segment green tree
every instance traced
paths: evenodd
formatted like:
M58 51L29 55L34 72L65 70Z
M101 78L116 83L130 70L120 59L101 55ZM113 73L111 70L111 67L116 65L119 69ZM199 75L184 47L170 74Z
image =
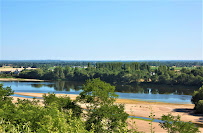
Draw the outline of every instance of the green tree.
M54 69L55 78L58 79L64 79L65 78L63 70L63 67L59 66Z
M68 78L70 74L70 67L68 66L66 66L64 72L65 77Z
M114 104L114 103L118 97L118 95L114 93L115 87L109 84L102 81L98 78L96 79L88 80L83 86L83 90L77 98L78 100L79 101L86 104L87 112L86 128L87 130L91 130L92 128L92 124L94 124L94 129L95 127L96 132L117 132L119 129L119 127L125 127L126 122L125 122L128 116L128 114L124 112L124 105L118 105ZM117 125L123 125L121 126L117 127L119 126Z
M168 132L169 133L195 133L199 132L198 127L194 126L196 125L190 122L185 122L181 121L180 117L181 118L182 117L178 116L176 117L170 114L167 115L163 115L161 119L161 120L165 122L161 123L160 124L160 125L162 128L167 130Z
M203 113L201 109L199 108L202 108L203 92L203 86L201 87L200 87L198 91L194 91L194 93L191 100L193 104L194 103L195 104L195 108L193 109L197 109L197 113ZM198 106L198 110L197 108Z
M158 78L157 74L156 74L151 77L151 81L154 83L157 82L157 81L159 77Z
M196 112L199 113L203 114L203 100L199 100L196 106Z
M33 70L29 73L30 77L31 78L36 79L40 79L43 75L44 73L42 69L37 69Z
M13 97L8 97L10 96L15 93L13 92L15 91L12 91L11 87L5 87L4 89L3 84L0 84L0 107L1 109L3 105L8 104L10 104L8 106L12 104L12 100L11 102L12 98Z
M49 92L48 95L44 94L43 96L44 102L45 107L51 106L51 105L55 104L55 105L58 109L58 110L62 111L63 110L70 110L71 108L73 115L73 116L77 117L81 117L80 116L82 112L82 111L81 107L76 104L76 101L73 101L70 99L71 98L66 96L62 97L63 96L56 97L54 93L50 94Z

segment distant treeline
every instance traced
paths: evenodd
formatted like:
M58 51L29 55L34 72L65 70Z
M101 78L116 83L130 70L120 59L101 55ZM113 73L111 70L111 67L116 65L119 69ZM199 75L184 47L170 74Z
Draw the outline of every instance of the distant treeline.
M136 61L69 61L53 60L22 60L18 61L12 60L14 61L10 60L6 61L7 60L3 60L1 61L0 62L0 67L4 65L6 65L14 67L20 67L22 66L26 68L29 67L37 68L42 67L47 67L47 68L55 66L60 66L64 67L68 65L69 66L87 66L88 64L88 63L92 66L96 67L97 63L122 63L120 64L132 63ZM178 61L137 61L140 64L147 64L151 66L156 66L165 65L170 67L174 66L179 67L186 67L199 66L203 66L203 61L201 60L192 60L182 61L176 60Z
M39 79L50 80L57 80L80 81L84 81L88 79L98 78L109 83L118 84L126 84L142 82L150 82L158 84L168 84L173 85L177 84L186 85L196 85L201 86L203 82L203 67L197 67L193 69L182 68L180 71L175 71L174 68L164 65L159 66L152 70L149 64L143 63L136 63L138 62L130 63L123 63L120 62L116 63L96 63L96 67L89 64L87 68L82 68L66 66L65 67L61 66L54 67L54 69L49 69L46 67L41 67L41 69L30 70L26 70L26 69L21 72L18 77L23 78Z

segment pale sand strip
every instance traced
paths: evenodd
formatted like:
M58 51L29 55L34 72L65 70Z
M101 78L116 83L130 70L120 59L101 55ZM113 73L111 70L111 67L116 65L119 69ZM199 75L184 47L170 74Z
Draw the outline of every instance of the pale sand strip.
M41 82L46 80L33 79L29 79L15 78L0 78L0 81L24 81L37 82Z
M13 94L23 95L21 96L26 96L39 97L43 97L44 94L48 95L47 94L49 93L34 93L20 92L16 92ZM73 100L79 95L69 94L54 94L57 96L68 96Z

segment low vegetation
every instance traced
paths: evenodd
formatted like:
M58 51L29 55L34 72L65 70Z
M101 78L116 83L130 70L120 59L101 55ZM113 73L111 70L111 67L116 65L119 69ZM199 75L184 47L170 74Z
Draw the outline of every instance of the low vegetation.
M176 71L175 68L164 65L156 67L152 67L148 64L135 62L129 63L115 62L117 63L98 63L93 66L89 64L88 64L87 68L71 66L67 66L63 67L61 66L57 66L52 69L45 67L41 67L41 69L30 70L24 69L26 70L21 71L19 75L13 75L14 77L23 78L34 79L53 80L57 80L80 81L85 81L89 79L99 78L104 81L113 84L126 84L144 82L150 82L156 84L160 84L177 85L175 84L184 85L192 85L201 86L203 81L203 67L197 67L193 69L188 69L184 67L179 71ZM12 76L12 74L10 75L6 75L8 78L8 76ZM154 69L150 69L152 68L156 68ZM4 76L5 78L5 75L1 75Z
M203 115L203 86L201 87L200 87L198 91L195 91L192 97L191 101L195 104L195 108L194 108L196 111L196 113L202 113Z
M160 126L168 131L168 133L174 133L178 132L183 133L194 133L198 132L198 128L195 126L196 125L189 122L185 122L181 121L180 117L181 118L182 117L178 116L176 117L170 114L166 115L163 115L161 119L161 120L165 122L161 123L160 122Z
M177 85L175 84L184 85L192 85L201 86L203 81L203 71L202 62L196 61L163 61L157 62L153 61L145 62L94 62L64 61L21 61L17 62L13 61L3 61L5 62L0 62L0 66L9 67L4 64L10 65L12 67L21 67L23 66L25 70L21 71L19 75L14 73L1 73L0 76L5 78L12 77L33 79L54 80L82 81L83 82L89 79L98 78L106 82L113 84L126 84L142 82L151 82L155 84L160 84ZM41 69L35 69L39 67Z
M0 132L18 133L21 132L38 132L49 133L80 132L88 133L95 132L115 132L124 133L131 132L136 133L136 130L128 130L126 121L129 115L124 111L124 106L121 104L116 104L114 103L118 96L114 93L115 87L109 84L98 79L93 79L88 81L82 86L83 90L80 94L76 99L72 101L69 97L57 97L53 94L44 95L44 106L40 105L38 100L34 99L32 101L28 100L19 100L15 103L12 102L12 97L9 96L13 94L13 92L10 87L4 88L2 84L0 86ZM163 116L162 119L164 122L161 126L169 131L179 132L188 131L198 132L198 128L191 123L185 123L185 121L183 126L179 116L176 120L173 116L169 115L167 116ZM82 103L87 106L83 110L80 105ZM152 132L153 132L152 123L151 125Z

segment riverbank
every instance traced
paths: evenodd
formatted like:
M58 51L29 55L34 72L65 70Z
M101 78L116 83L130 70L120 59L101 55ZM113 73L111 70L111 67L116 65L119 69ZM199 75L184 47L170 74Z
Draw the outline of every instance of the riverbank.
M140 132L141 132L149 133L150 131L150 125L148 123L150 122L148 121L136 119L133 119L133 120L130 118L127 119L128 127L130 129L135 129ZM154 127L155 127L154 131L157 133L167 133L167 131L163 129L158 125L160 124L156 122L152 122L153 126ZM18 98L22 100L25 99L32 100L32 98L15 97L13 97L13 98L13 102L17 102L17 100ZM43 106L43 99L37 99L41 102L38 103ZM84 107L86 106L81 106ZM134 123L135 121L135 125Z
M120 103L125 104L125 110L129 115L134 116L143 117L147 117L147 119L151 112L154 112L155 117L153 118L158 119L160 119L163 114L168 115L166 114L170 113L175 116L180 115L182 121L188 122L190 121L194 123L201 124L203 123L202 118L203 120L203 116L194 114L194 109L193 111L194 105L192 104L175 104L171 103L155 102L142 101L138 100L122 99L117 99L116 103ZM19 92L15 92L15 94L25 96L37 97L41 97L45 94L43 93L29 93ZM56 96L68 96L73 100L79 95L69 94L56 94ZM143 129L142 128L144 127L143 124L140 124L139 120L134 119L137 123L138 121L137 128ZM160 132L162 132L161 127L160 129L156 122L155 124L157 129L159 129ZM149 126L148 122L142 122L147 124L144 126L148 127ZM139 131L143 131L147 132L148 129L147 128L145 129ZM201 132L203 132L203 128L201 128ZM86 106L82 105L80 106L84 107ZM15 101L16 97L14 97L14 99ZM23 99L22 97L19 99ZM39 100L43 101L42 99Z
M118 99L117 98L116 103L129 104L140 104L155 105L153 104L160 105L178 105L176 106L183 105L192 105L193 107L193 104L182 104L168 103L160 102L148 101L144 101L136 99ZM21 92L14 92L14 94L25 96L36 97L43 97L44 94L49 94L47 93L37 93ZM73 100L79 95L73 94L54 94L57 96L68 96Z
M24 81L29 82L27 81L32 82L43 82L47 80L32 79L28 79L16 78L0 78L0 81Z

